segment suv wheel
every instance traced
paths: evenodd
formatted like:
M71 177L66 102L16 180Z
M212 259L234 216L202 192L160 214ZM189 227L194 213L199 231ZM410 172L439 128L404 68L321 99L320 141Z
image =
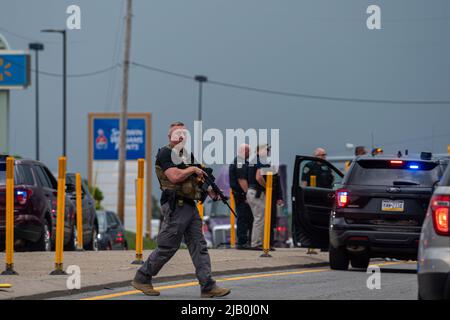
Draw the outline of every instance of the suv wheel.
M329 256L330 268L334 270L348 270L349 262L348 254L347 253L345 247L340 247L336 248L331 245L330 244L329 251Z
M74 251L76 250L77 242L77 236L76 225L72 226L72 230L69 241L65 246L64 250L67 251Z
M85 246L85 250L98 251L99 249L98 238L98 234L97 229L94 225L92 232L91 233L91 239L89 243Z
M37 242L29 244L29 249L32 251L45 251L49 252L53 249L52 248L51 234L49 226L47 222L45 222L42 229L40 238Z
M369 265L370 259L369 255L366 253L361 254L355 255L351 257L351 264L353 268L367 269Z

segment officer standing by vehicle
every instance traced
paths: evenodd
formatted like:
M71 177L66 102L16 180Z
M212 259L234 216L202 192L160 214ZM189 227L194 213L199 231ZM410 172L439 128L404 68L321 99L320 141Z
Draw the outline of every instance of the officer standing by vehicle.
M250 146L247 144L242 144L239 148L237 157L235 158L233 163L229 167L229 182L232 190L236 205L237 221L237 242L236 249L241 250L250 249L250 241L252 232L253 216L251 209L246 199L246 194L248 190L248 160L250 153Z
M303 186L311 186L311 175L316 177L316 187L321 188L326 188L331 189L334 181L334 177L329 167L323 164L318 161L310 161L304 166L303 171L302 178ZM317 148L314 152L314 157L325 160L327 155L326 150L322 148Z
M152 277L157 275L161 268L169 261L179 248L184 236L184 238L194 265L201 289L201 298L221 297L229 294L231 290L217 286L212 277L210 256L207 249L207 245L202 232L202 221L197 210L195 201L201 199L202 191L197 180L207 174L198 167L187 164L193 164L194 158L192 154L188 155L184 148L186 129L183 123L176 122L170 125L169 136L169 145L162 147L158 152L155 163L156 171L162 192L161 199L161 210L164 217L162 227L157 239L157 248L151 254L143 265L137 272L132 283L133 287L150 296L157 296L161 293L152 287ZM209 194L213 199L217 197L210 189Z

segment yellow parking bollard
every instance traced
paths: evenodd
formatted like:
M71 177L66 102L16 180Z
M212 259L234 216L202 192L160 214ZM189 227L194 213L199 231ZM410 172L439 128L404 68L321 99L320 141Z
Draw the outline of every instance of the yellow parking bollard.
M6 164L6 209L6 223L5 221L6 231L5 247L6 257L6 268L2 275L15 275L19 274L14 270L14 203L14 163L15 159L12 157L7 157Z
M56 238L55 243L55 270L50 273L50 275L64 275L68 274L63 270L63 261L64 239L64 231L65 209L65 188L66 166L66 157L59 157L58 176L57 204Z
M230 245L233 249L236 245L236 235L235 222L235 218L234 214L233 214L230 209ZM235 200L234 195L231 189L230 190L230 205L234 212L235 210L236 212L235 204Z
M263 249L263 253L260 257L272 257L269 253L270 249L270 239L271 217L272 198L273 176L273 172L267 172L265 197L265 213L264 234Z
M144 194L144 171L145 159L138 159L138 175L136 187L136 242L135 246L136 254L135 260L131 264L143 264L143 216Z
M315 175L311 175L310 178L310 187L314 187L314 189L317 185L317 177ZM314 249L315 248L308 248L307 254L316 254L316 253Z
M310 187L316 187L317 185L317 177L315 175L311 175L310 178Z
M77 230L77 251L83 251L83 222L82 201L82 190L81 183L82 185L81 176L79 173L76 173L76 202Z

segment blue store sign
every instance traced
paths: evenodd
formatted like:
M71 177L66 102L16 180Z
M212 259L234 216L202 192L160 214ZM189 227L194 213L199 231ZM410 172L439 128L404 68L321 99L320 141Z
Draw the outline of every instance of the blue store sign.
M27 87L30 83L30 55L21 53L16 53L13 51L0 51L0 89L7 89L22 88Z
M118 160L119 154L120 123L119 119L103 118L95 118L93 125L93 143L94 149L93 156L94 160ZM140 158L146 158L146 121L143 119L128 119L127 138L126 147L127 151L126 160L136 160Z

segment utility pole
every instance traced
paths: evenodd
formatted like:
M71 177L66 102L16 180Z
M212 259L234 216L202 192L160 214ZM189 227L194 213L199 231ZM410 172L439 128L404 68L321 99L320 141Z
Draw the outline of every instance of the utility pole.
M35 114L35 122L36 138L35 136L36 142L36 160L40 161L39 144L39 51L45 50L44 49L44 45L41 43L30 43L29 45L29 49L35 51L35 106L36 109Z
M126 169L125 165L126 159L126 135L128 120L128 85L130 61L131 40L132 28L132 0L127 0L126 5L127 6L126 13L125 41L124 52L123 75L123 82L122 97L120 119L120 130L119 153L119 171L118 194L118 205L117 210L118 216L123 225L125 222L125 187Z
M45 29L40 32L47 33L57 33L62 35L63 43L63 154L61 155L66 156L67 154L67 33L65 29Z
M198 146L198 154L194 154L197 158L196 160L200 161L201 163L202 159L202 136L201 134L203 126L202 121L203 121L202 117L203 107L203 84L207 82L208 80L207 76L201 75L196 75L194 79L198 82L199 86L198 103L198 117L197 119L200 123L200 131L197 142L196 142Z
M207 82L208 80L208 78L206 76L202 75L196 75L194 79L199 83L199 87L198 104L198 121L202 121L202 109L203 87L203 83Z

